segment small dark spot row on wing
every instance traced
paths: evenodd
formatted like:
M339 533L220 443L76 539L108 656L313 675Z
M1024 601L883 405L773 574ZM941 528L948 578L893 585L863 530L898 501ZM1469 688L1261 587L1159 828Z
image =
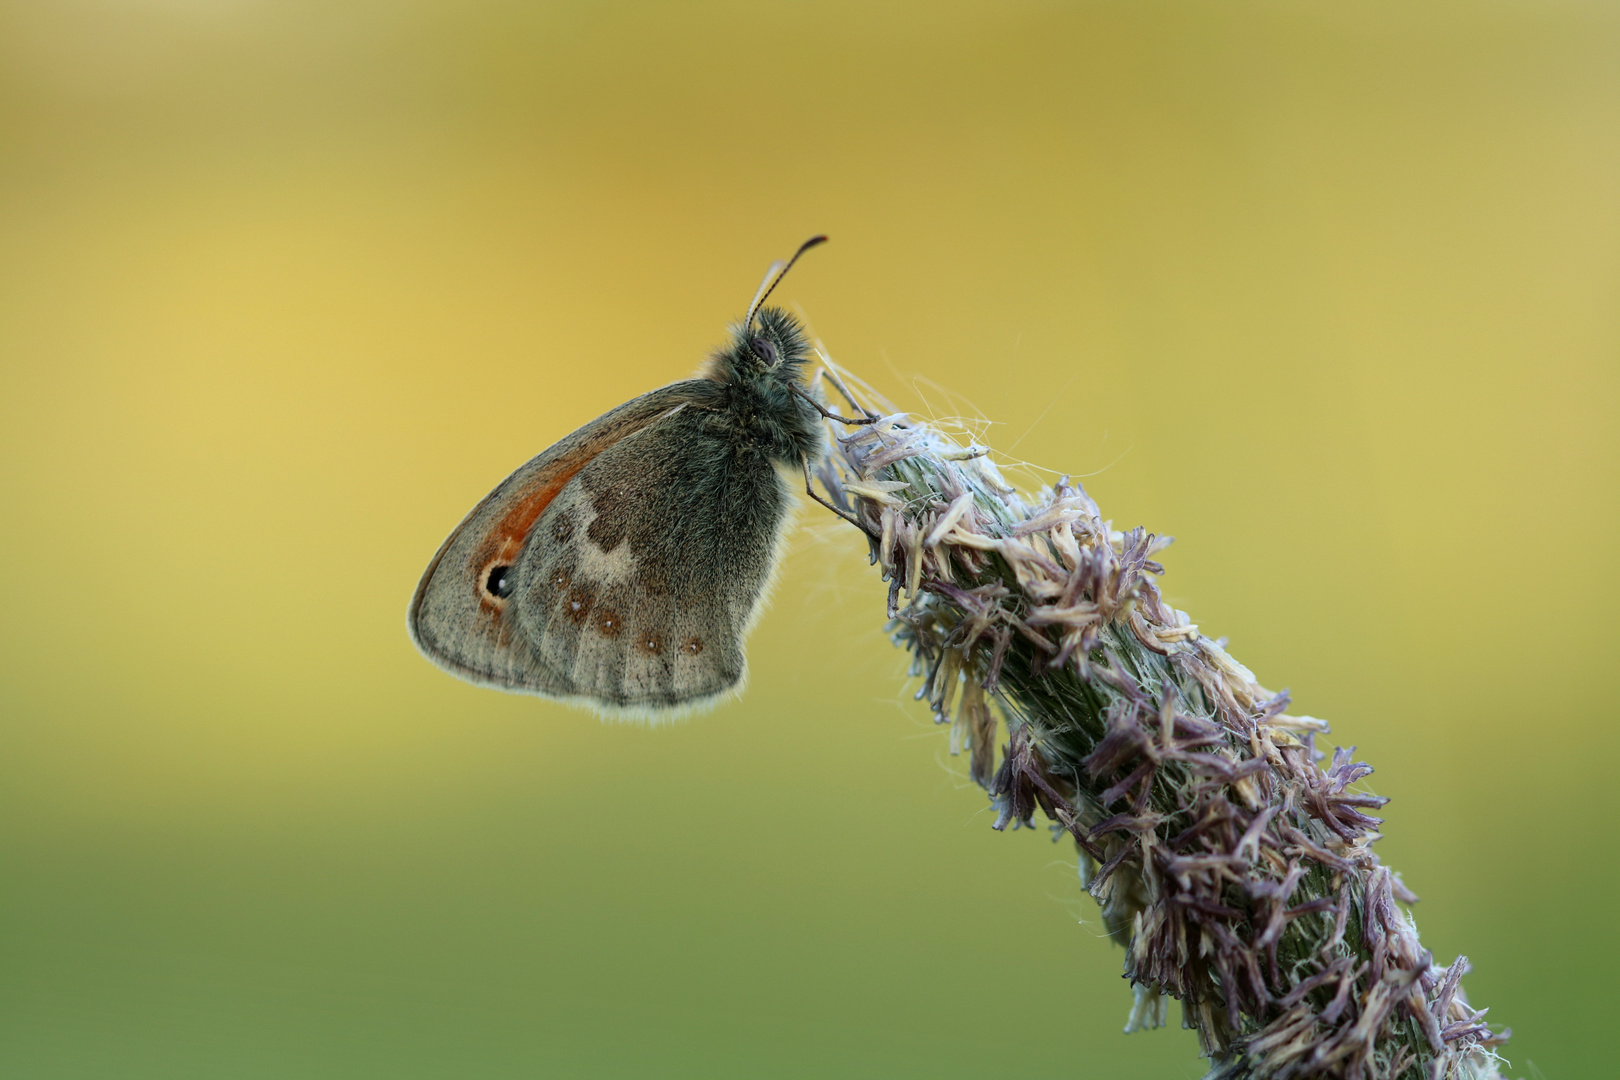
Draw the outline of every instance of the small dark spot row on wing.
M574 525L571 515L563 512L559 512L553 525L553 533L555 540L559 543L564 543L570 539L574 530Z
M614 595L600 596L596 585L588 582L574 582L567 570L559 567L551 570L546 579L553 589L563 594L560 602L562 614L574 625L583 628L588 624L597 632L609 639L619 638L628 628L626 621L610 603ZM651 656L663 655L669 646L665 631L660 628L644 628L636 631L632 639L637 649ZM705 645L701 636L688 636L675 651L686 656L696 656L703 652Z

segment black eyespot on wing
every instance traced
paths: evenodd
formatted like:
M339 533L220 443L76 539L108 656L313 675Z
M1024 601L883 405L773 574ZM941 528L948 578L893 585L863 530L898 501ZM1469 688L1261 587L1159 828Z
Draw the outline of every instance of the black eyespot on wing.
M769 339L762 337L754 337L749 344L754 354L769 367L774 367L779 361L779 355L775 346Z
M515 586L513 567L506 565L496 565L491 567L486 575L484 586L486 592L493 597L504 599L510 596Z

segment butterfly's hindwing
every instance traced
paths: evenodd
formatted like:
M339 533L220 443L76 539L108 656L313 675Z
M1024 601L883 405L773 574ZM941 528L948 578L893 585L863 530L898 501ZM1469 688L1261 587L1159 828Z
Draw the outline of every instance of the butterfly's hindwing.
M596 457L553 499L533 531L518 566L515 602L519 624L553 694L590 698L615 708L661 708L709 700L740 684L745 672L743 642L768 584L789 503L783 482L765 457L727 437L702 410L688 408L631 435Z

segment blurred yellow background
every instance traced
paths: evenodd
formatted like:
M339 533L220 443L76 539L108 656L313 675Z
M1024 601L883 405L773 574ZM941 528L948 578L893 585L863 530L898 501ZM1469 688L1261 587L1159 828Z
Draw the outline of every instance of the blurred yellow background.
M772 608L754 635L747 696L695 720L652 731L457 683L412 652L402 623L410 590L444 534L509 469L613 404L691 372L746 304L764 267L815 231L833 235L782 287L837 357L905 408L992 420L986 438L1017 457L1079 475L1116 524L1176 534L1164 586L1176 605L1378 767L1373 788L1393 798L1381 851L1420 895L1419 928L1439 960L1471 956L1470 996L1513 1029L1514 1075L1571 1079L1608 1072L1616 1004L1615 535L1620 473L1620 11L1608 3L582 4L224 0L27 0L0 10L0 1070L6 1077L1198 1077L1190 1033L1121 1034L1130 996L1063 844L991 831L985 800L902 683L903 661L882 636L882 592L849 531L806 510Z

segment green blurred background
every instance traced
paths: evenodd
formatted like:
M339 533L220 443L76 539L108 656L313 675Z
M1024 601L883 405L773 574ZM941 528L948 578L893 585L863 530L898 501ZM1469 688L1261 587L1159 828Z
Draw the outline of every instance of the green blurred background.
M783 287L837 357L906 408L994 421L984 437L1018 457L1081 476L1115 523L1177 534L1164 588L1210 634L1379 767L1373 787L1393 798L1382 853L1420 894L1419 927L1438 960L1472 957L1471 998L1513 1029L1514 1075L1556 1078L1607 1074L1616 994L1615 531L1620 475L1620 8L1582 3L584 4L223 0L26 0L0 8L0 1049L4 1077L1196 1077L1203 1072L1189 1032L1120 1033L1130 996L1063 845L990 831L985 801L902 684L902 659L882 639L882 592L848 531L805 511L773 607L752 639L752 688L710 715L653 731L459 684L414 655L402 619L415 579L445 533L507 470L611 405L690 372L747 302L765 265L817 230L834 236Z

